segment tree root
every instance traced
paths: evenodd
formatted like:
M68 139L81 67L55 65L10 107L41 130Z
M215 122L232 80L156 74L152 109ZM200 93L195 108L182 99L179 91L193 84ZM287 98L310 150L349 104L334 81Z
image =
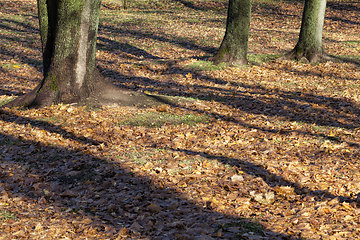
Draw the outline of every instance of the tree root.
M334 58L327 54L322 51L318 52L310 51L300 51L296 48L291 51L283 55L283 56L277 59L282 60L292 60L299 61L305 59L310 63L321 62L334 61Z

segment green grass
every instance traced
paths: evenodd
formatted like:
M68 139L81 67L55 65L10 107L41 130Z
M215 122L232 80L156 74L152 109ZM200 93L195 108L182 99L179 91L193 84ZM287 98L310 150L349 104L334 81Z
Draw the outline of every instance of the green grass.
M149 151L145 151L134 148L133 149L121 155L117 156L118 160L127 159L133 162L138 165L143 166L148 162L152 162L153 161L153 157L155 153L155 151L161 151L161 149L154 149ZM163 159L158 159L155 161L163 161Z
M130 160L138 165L142 165L141 166L145 165L148 161L148 157L146 153L139 152L133 151L135 152L130 152L125 154L125 156L129 158Z
M360 60L360 55L336 55L338 56L334 56L337 57L347 59Z
M191 69L197 70L199 71L203 70L208 71L220 70L224 69L225 65L226 64L222 64L216 65L212 62L210 61L197 61L187 65L186 68Z
M117 123L120 125L136 126L155 127L155 128L160 127L166 124L172 124L176 125L181 124L194 125L200 123L207 123L209 120L209 118L205 116L190 114L183 115L179 115L168 113L149 112L147 113L143 113L134 115L129 118L123 118Z
M46 122L50 123L63 125L63 124L67 121L57 116L53 116L55 117L40 118L36 119L39 121Z
M127 8L127 9L136 8L141 8L145 6L149 6L160 7L164 7L166 3L166 2L159 0L137 0L135 1L125 0ZM112 4L117 6L118 7L123 7L124 5L124 0L106 0L102 2L106 4Z
M219 227L225 231L237 232L236 236L238 237L235 239L252 239L251 236L257 237L260 236L264 236L264 232L265 228L259 223L255 221L251 221L246 219L242 219L238 222L227 223Z
M279 54L260 54L256 55L250 54L249 53L248 58L249 63L254 64L259 64L270 61L274 60L282 56Z
M14 99L14 97L6 97L8 98L0 99L0 107L8 103Z
M360 41L343 41L343 43L345 43L349 45L360 45Z
M352 63L358 65L360 65L360 55L329 55L332 57L343 62L347 62Z
M16 220L17 218L13 213L6 210L4 210L0 212L0 217L1 221L6 222L4 221L12 220Z

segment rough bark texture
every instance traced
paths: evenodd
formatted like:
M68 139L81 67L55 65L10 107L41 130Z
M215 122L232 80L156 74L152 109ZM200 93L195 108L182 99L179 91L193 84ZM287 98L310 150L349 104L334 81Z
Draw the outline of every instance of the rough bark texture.
M21 106L40 107L58 103L80 103L94 105L99 105L113 103L118 103L122 105L151 104L152 100L145 95L121 90L104 80L95 65L95 61L96 43L99 19L100 6L101 0L38 0L38 11L43 54L44 78L40 84L31 92L19 98L8 104L8 106Z
M285 55L285 58L299 60L304 57L311 62L315 62L321 60L324 56L322 44L322 34L325 14L326 4L326 0L305 0L305 3L303 12L301 28L298 43L292 51Z
M217 53L213 58L214 63L217 64L224 62L233 65L239 65L247 64L247 60L248 42L250 23L251 11L251 0L229 0L228 11L225 36Z

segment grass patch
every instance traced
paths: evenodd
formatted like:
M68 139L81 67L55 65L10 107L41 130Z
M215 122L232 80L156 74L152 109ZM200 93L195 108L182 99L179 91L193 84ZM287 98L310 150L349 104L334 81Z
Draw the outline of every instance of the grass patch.
M6 97L0 96L0 106L2 106L8 103L14 99L16 99L14 97L4 96Z
M2 222L5 222L9 220L16 220L17 218L12 212L5 210L4 210L0 212L0 218Z
M59 117L55 116L54 117L40 118L36 119L39 121L46 122L54 124L58 124L63 125L66 121L63 119Z
M226 65L222 63L218 65L215 65L213 62L209 61L197 61L190 64L186 65L186 68L192 69L200 71L204 70L207 71L221 70L225 68Z
M333 58L343 62L354 63L352 64L360 65L360 55L329 55Z
M262 54L256 55L250 54L249 53L248 58L249 63L254 64L262 64L262 63L274 60L282 56L279 54Z
M161 7L165 7L167 3L165 2L167 1L155 0L139 0L135 1L125 0L107 0L102 3L108 5L110 4L110 6L115 6L119 8L124 8L124 4L126 5L126 9L137 8L145 8L145 9L149 8L149 6Z
M360 45L360 41L344 41L342 42L350 45Z
M118 124L121 125L135 126L156 127L154 128L160 127L166 124L176 124L174 125L181 124L194 125L200 123L207 123L209 120L209 118L205 116L194 115L194 114L179 115L168 113L149 112L145 113L137 114L131 117L132 118L121 119Z
M336 55L338 56L333 56L335 57L347 59L360 60L360 55Z
M241 219L243 220L238 222L227 223L223 225L220 227L223 231L236 232L237 239L253 239L250 237L256 237L260 236L264 236L264 232L265 228L259 223L258 222L245 219Z
M134 149L116 157L120 160L122 160L126 159L138 165L143 166L148 162L152 162L154 159L154 151L156 151L157 150L149 151L145 151L137 150L135 147ZM155 161L159 161L159 158L158 160ZM164 159L160 160L163 161L163 160ZM159 151L161 151L160 149Z

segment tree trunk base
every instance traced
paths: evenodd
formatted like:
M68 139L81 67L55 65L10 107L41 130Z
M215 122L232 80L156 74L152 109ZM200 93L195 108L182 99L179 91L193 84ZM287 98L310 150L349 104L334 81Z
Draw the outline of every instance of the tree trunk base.
M278 59L283 60L292 60L299 61L303 59L306 59L309 63L322 62L330 61L333 59L323 51L302 50L296 49L296 48L291 51L287 53L283 56Z
M248 63L247 59L245 58L238 59L231 56L229 55L231 54L226 54L218 52L216 55L209 59L216 65L218 65L223 63L230 66L234 66L247 65Z
M21 96L6 104L5 107L12 107L35 108L43 107L61 103L72 104L72 103L94 107L99 107L105 105L130 106L136 106L143 107L171 102L171 98L151 95L119 88L115 86L104 78L96 71L94 79L85 87L89 90L87 94L82 93L74 95L70 94L68 89L54 91L50 91L48 86L42 82L33 90L25 95Z
M100 92L94 92L90 94L87 98L81 99L78 103L82 105L97 107L106 105L127 106L148 107L146 106L158 105L162 103L167 103L166 97L160 98L162 97L154 97L153 95L149 95L144 93L127 90L119 88L113 85L109 82L101 81L99 84L99 88L102 89Z

